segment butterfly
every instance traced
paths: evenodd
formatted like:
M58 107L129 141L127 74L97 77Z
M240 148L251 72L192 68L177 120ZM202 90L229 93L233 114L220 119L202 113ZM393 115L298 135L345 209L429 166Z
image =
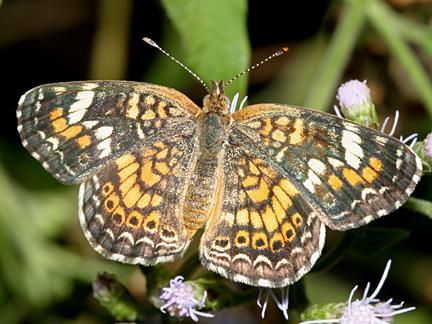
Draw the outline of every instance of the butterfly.
M212 81L212 90L204 97L202 109L179 91L158 85L126 81L84 81L41 85L25 93L20 99L17 112L19 133L25 148L56 178L64 184L79 184L79 217L85 236L95 250L109 259L126 263L148 265L174 261L183 255L197 232L203 229L199 248L201 261L204 266L234 281L261 287L284 287L296 281L309 271L319 257L325 241L325 227L342 231L362 226L399 208L409 198L420 178L422 169L421 161L410 148L396 139L377 131L329 114L309 109L279 104L255 104L230 114L230 101L224 94L224 83Z

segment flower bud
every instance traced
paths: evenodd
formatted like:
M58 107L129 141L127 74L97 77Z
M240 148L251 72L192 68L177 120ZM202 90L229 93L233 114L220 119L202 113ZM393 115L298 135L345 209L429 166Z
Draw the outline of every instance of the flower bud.
M136 321L138 314L138 306L136 301L125 287L117 280L115 276L105 273L101 273L93 282L93 295L99 302L117 321Z
M346 118L362 125L378 125L378 121L374 105L371 100L370 91L366 84L366 81L362 82L355 80L350 80L339 87L337 96L343 116Z

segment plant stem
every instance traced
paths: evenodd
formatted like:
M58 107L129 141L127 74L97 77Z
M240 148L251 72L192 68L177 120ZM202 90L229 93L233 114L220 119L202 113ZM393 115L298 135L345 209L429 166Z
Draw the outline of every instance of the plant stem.
M355 46L357 40L365 20L364 6L367 1L363 0L347 0L344 14L329 45L317 70L315 79L313 80L308 93L306 96L304 104L305 106L322 110L326 109L329 105L334 94L339 80Z
M423 102L429 115L432 116L432 83L421 65L407 44L401 39L400 34L397 33L397 29L394 25L391 19L388 19L388 15L385 14L387 9L385 7L384 3L380 1L368 1L367 12L367 16L372 24L381 35L383 39L387 44L390 50L396 57L404 68L414 86Z
M430 55L432 55L432 30L429 26L420 24L414 21L408 19L403 16L398 14L387 5L381 2L376 4L379 8L380 14L385 20L389 21L406 41L410 41L417 45L421 47Z

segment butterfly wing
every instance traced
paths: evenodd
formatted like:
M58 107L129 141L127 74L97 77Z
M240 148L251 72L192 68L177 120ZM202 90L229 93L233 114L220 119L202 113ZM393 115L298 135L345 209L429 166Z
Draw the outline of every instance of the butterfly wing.
M344 230L364 225L377 218L390 213L402 205L413 191L420 178L422 169L421 161L410 148L396 139L374 130L325 113L303 108L270 104L262 104L248 107L234 114L230 141L243 146L249 150L255 150L257 155L273 167L283 177L289 180L309 204L313 206L322 222L333 229Z
M211 215L201 240L200 251L201 262L208 268L234 281L262 287L283 287L294 282L309 271L319 256L324 243L325 228L319 219L316 210L295 187L292 183L252 151L240 145L227 145L224 153L223 164L223 186L220 191L218 212Z
M268 287L282 287L296 281L312 267L321 252L324 243L325 229L324 224L333 229L344 230L361 226L394 210L404 203L414 189L421 176L421 162L408 146L389 136L331 115L303 108L269 104L251 106L233 114L229 137L224 152L223 174L225 179L220 198L218 212L211 215L201 242L200 251L202 264L230 279L252 285Z
M65 184L80 183L100 168L126 152L135 150L152 143L161 133L194 129L195 125L195 117L201 110L184 95L172 89L149 84L125 81L87 81L85 82L72 82L42 85L29 91L21 97L17 110L18 128L24 146L52 175Z
M160 136L158 140L142 149L122 155L112 163L102 168L80 186L79 205L80 221L86 237L95 250L110 259L127 263L150 265L161 262L171 261L182 255L188 246L190 241L183 223L183 205L187 187L196 161L196 136L185 137L180 135L170 137Z

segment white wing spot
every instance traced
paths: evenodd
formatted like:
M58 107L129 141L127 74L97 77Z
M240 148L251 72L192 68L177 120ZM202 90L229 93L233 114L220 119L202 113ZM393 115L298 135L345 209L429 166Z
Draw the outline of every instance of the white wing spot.
M83 121L82 124L83 124L85 128L90 129L97 125L100 122L96 121Z
M253 264L255 268L258 263L263 263L267 264L270 268L273 268L271 261L266 257L262 255L258 255L256 259L255 259L253 263Z
M382 216L387 215L387 210L383 209L382 209L380 210L379 210L377 214L379 215L377 216Z
M345 129L349 130L347 131L358 133L359 131L358 127L353 124L344 122L343 124L344 124Z
M374 217L370 215L368 215L363 218L363 219L366 224L372 222L370 221L374 220Z
M100 140L104 139L108 137L112 134L113 130L113 127L108 126L104 126L99 128L95 131L96 138Z
M107 236L111 236L110 237L113 241L115 238L115 237L111 229L107 228L106 230L105 228L105 233L109 235Z
M375 136L375 140L382 145L385 145L388 141L388 139L384 137L380 136Z
M308 162L308 166L315 172L321 175L324 174L326 168L324 163L317 159L310 159Z
M372 194L375 195L377 194L376 190L375 190L371 188L366 188L362 190L361 194L361 198L364 200L366 200L367 196L368 195Z
M98 87L98 85L94 83L85 83L82 88L85 90L92 90Z
M91 104L93 100L95 93L96 92L90 91L80 91L82 92L78 92L75 98L76 101L70 106L70 112L74 112L83 109L87 109Z
M238 260L243 260L250 264L252 264L252 262L250 258L245 254L237 254L232 260L232 262L234 262Z
M23 103L26 97L27 93L23 95L22 95L19 100L18 104L20 107ZM18 116L18 112L21 113L21 111L18 111L17 114L18 118L19 116L20 118L21 114Z
M344 163L336 159L329 157L331 158L328 158L329 163L331 164L333 168L337 169L337 168L345 166L344 165Z
M46 141L52 144L52 150L54 150L54 151L58 149L59 144L59 140L58 139L54 137L51 137L46 140Z
M99 143L97 147L101 152L99 156L99 158L103 158L109 156L111 152L111 140L112 139L108 138L106 139L100 143Z
M321 181L315 173L311 170L309 170L308 173L308 178L307 180L303 182L303 184L311 193L315 193L315 185L321 185L322 183Z
M363 151L359 144L361 142L361 138L356 134L350 131L343 130L342 141L342 145L345 149L345 159L348 164L357 170L360 166L361 161L360 159L364 157Z
M396 168L399 170L401 168L402 160L403 159L397 159L396 164Z
M125 239L129 240L130 244L132 245L136 244L134 243L134 239L131 233L127 232L123 232L123 233L119 235L117 239L125 238Z

